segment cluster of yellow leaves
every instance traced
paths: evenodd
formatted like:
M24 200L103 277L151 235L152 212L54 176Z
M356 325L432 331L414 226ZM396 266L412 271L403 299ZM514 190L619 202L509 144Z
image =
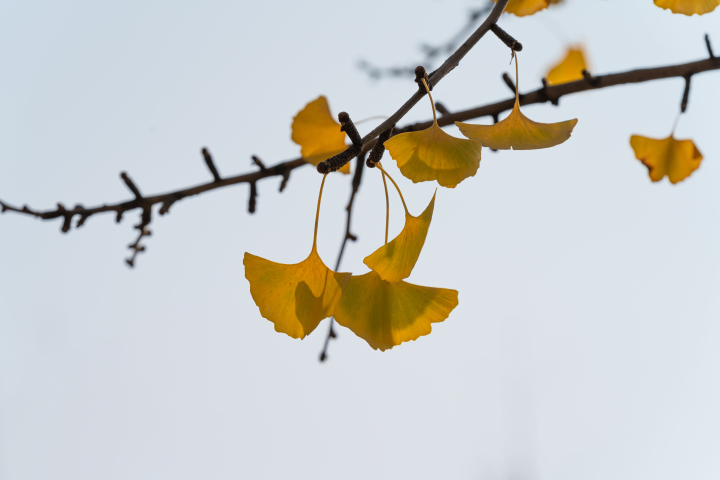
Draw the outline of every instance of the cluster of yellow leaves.
M430 333L433 323L444 321L458 304L458 292L454 290L414 285L406 282L418 260L426 239L435 205L435 196L420 216L411 215L396 183L378 162L378 170L393 183L402 201L405 212L405 224L400 234L365 258L364 263L371 269L369 273L357 276L332 271L322 261L317 252L317 230L325 175L321 185L315 222L313 246L310 255L301 263L290 265L281 264L247 253L244 258L245 274L250 284L251 294L263 317L273 322L276 330L295 338L303 338L314 330L322 319L333 316L339 324L350 329L375 349L385 350ZM519 111L519 96L509 117L493 126L458 124L469 139L454 138L439 128L429 87L425 84L433 110L433 125L424 131L399 134L385 142L385 147L397 163L401 173L414 182L433 181L451 188L478 171L483 144L494 148L519 149L546 148L565 142L577 120L552 124L539 124L528 119ZM332 117L326 99L320 96L304 108L293 120L292 139L301 146L303 158L313 165L345 149L344 134Z
M331 271L321 260L317 251L317 229L323 188L326 176L324 175L318 202L313 245L310 255L301 263L289 265L276 263L248 253L244 257L245 275L249 282L251 294L262 316L273 323L276 331L301 339L311 333L322 319L334 316L338 323L350 329L375 349L385 350L409 340L414 340L431 332L431 324L443 321L458 304L458 292L453 290L420 286L404 282L414 268L426 239L434 208L435 196L420 217L412 216L406 208L406 223L401 233L391 242L381 247L364 260L372 271L359 276Z
M281 264L247 253L244 258L245 275L250 284L250 292L263 317L272 322L276 331L301 339L311 333L323 319L333 316L339 324L348 328L375 349L385 350L430 333L433 323L444 321L458 304L458 291L449 289L420 286L406 282L419 258L427 237L435 205L435 194L425 210L418 216L411 215L398 186L378 162L378 171L394 185L405 209L405 224L399 236L387 243L387 222L385 244L363 259L371 271L363 275L335 272L324 264L317 251L317 234L322 194L327 175L323 176L318 200L312 249L308 257L298 264ZM529 119L520 111L519 70L516 54L516 95L514 107L507 117L493 125L478 125L455 122L466 139L454 137L444 132L438 124L433 100L428 85L422 80L433 108L433 123L427 130L397 134L383 144L403 175L414 182L437 181L440 186L452 188L477 173L483 146L499 150L528 150L554 147L568 140L578 119L549 124L539 123ZM345 150L345 134L332 116L325 96L308 103L295 117L292 126L292 140L300 145L303 159L314 165ZM633 135L630 142L636 156L648 169L651 180L656 183L666 176L674 184L686 178L698 168L703 158L692 140L676 140L673 135L662 140ZM551 68L547 76L548 82L554 85L580 80L587 65L583 49L577 46L569 48L564 58ZM654 0L657 5L677 13L707 13L720 4L720 0ZM543 0L510 0L506 11L520 16L531 14L559 1ZM349 172L347 164L341 171Z
M714 10L720 5L720 0L654 0L655 5L663 9L667 9L676 14L683 14L689 16L696 14L701 15L712 12Z
M399 134L385 142L385 146L403 175L416 183L426 181L437 181L440 186L453 188L465 179L476 174L481 158L481 150L483 146L495 149L507 149L524 150L548 148L562 143L568 139L577 121L576 119L554 124L537 123L527 118L520 110L519 93L516 93L515 106L508 117L494 125L476 125L454 122L469 140L456 138L444 132L438 125L433 101L429 89L425 84L433 110L433 124L426 130Z

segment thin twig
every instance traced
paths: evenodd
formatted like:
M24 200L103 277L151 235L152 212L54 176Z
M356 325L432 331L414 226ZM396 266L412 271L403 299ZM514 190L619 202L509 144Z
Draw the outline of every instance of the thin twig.
M344 237L342 241L334 271L339 271L343 256L348 240L356 241L358 237L351 232L351 223L354 201L362 180L362 177L365 164L365 154L361 154L357 159L353 178L351 186L351 192L348 204L346 208L347 213L346 228ZM336 338L336 334L334 330L334 318L331 318L328 333L325 340L323 349L319 358L320 362L324 362L327 358L327 353L329 342L331 338Z
M685 113L687 109L688 104L691 85L692 74L685 76L685 86L681 103L681 113Z
M442 54L446 54L452 52L456 47L474 27L477 21L494 7L494 3L488 0L485 5L479 8L470 11L467 22L450 40L442 44L433 46L425 44L421 45L421 49L425 55L424 59L410 66L378 67L367 61L363 60L358 63L358 67L363 70L372 78L377 79L384 77L410 77L414 76L415 65L420 64L428 66L434 65L436 61Z
M220 182L221 178L212 158L212 157L209 151L206 147L203 147L201 151L206 165L211 173L215 182Z
M711 59L715 59L716 57L714 54L710 40L709 34L705 34L705 37L704 37L708 54Z

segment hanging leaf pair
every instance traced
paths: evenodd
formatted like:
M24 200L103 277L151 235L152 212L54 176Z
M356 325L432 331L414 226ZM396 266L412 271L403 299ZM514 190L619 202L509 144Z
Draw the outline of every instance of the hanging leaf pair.
M372 269L368 274L358 276L335 272L326 267L317 253L317 231L325 175L322 181L316 216L313 245L309 257L299 264L288 265L276 263L246 252L244 260L245 274L250 284L251 294L263 317L274 323L276 331L301 339L311 333L322 319L335 315L336 321L367 341L375 349L386 350L407 341L416 339L431 332L431 324L445 320L458 303L456 290L420 286L404 282L414 268L426 239L434 208L435 196L420 217L410 215L403 198L407 222L398 237L381 247L365 259L365 263Z
M375 349L385 350L430 333L432 323L444 321L458 304L458 293L454 290L414 285L404 281L411 274L423 248L434 210L435 196L422 214L416 217L410 214L399 187L378 161L377 166L383 177L389 179L399 194L405 211L405 224L400 234L388 244L386 220L386 243L363 260L372 271L359 276L331 271L322 261L317 251L317 235L322 194L327 175L323 176L317 206L313 244L310 255L301 263L289 265L281 264L247 253L244 258L245 274L250 284L251 294L263 317L271 321L277 331L302 339L313 331L321 320L331 316L365 340ZM441 186L453 187L478 171L483 145L500 149L530 149L551 147L567 140L577 120L552 124L542 124L531 121L520 112L517 92L514 109L506 119L492 126L457 124L468 139L454 138L439 128L433 100L426 80L421 79L432 105L433 123L427 130L396 135L383 143L396 161L402 174L415 182L436 180ZM304 159L315 164L345 149L344 134L330 114L326 99L321 96L304 108L294 119L292 139L301 145ZM516 77L518 72L516 56Z
M476 174L481 158L481 150L483 146L495 149L507 149L524 150L549 148L565 142L570 136L578 119L552 124L537 123L529 119L520 111L519 88L516 87L516 98L514 107L508 117L494 125L477 125L455 122L461 131L469 140L456 138L444 132L438 125L433 99L426 81L422 80L432 106L433 116L433 123L428 129L418 132L408 132L394 136L385 142L385 146L403 175L415 183L426 181L437 181L440 186L453 188L465 179ZM518 76L517 55L515 52L516 70L516 79Z
M410 214L401 192L394 180L383 170L381 163L376 163L379 169L394 185L401 199L405 212L405 224L400 234L387 244L387 221L386 226L386 244L364 259L364 263L372 269L368 274L352 276L334 315L335 320L355 333L375 349L385 350L431 333L432 323L443 322L458 304L458 292L454 290L415 285L404 281L411 273L419 257L427 236L434 208L435 196L421 215L416 217Z

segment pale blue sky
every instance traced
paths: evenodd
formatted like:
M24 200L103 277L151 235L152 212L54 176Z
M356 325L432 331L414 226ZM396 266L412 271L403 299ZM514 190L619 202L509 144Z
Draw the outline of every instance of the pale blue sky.
M326 364L317 363L328 322L302 342L275 332L253 304L241 262L245 251L281 262L300 262L309 252L319 177L310 167L296 170L285 193L277 194L278 178L260 182L257 214L246 214L248 186L232 187L178 203L167 217L156 218L136 270L124 265L137 213L116 225L112 216L91 218L83 228L61 236L59 225L5 213L0 223L0 479L437 479L527 480L719 478L720 474L720 188L717 72L695 76L688 111L677 128L679 138L692 137L706 158L698 171L679 185L652 184L629 146L629 135L668 136L684 89L680 78L563 97L559 107L531 106L524 111L536 121L580 120L569 142L546 151L492 153L485 149L479 173L454 190L440 189L427 244L410 282L460 290L460 306L430 335L380 354L342 327ZM322 93L334 112L346 110L356 119L392 113L417 87L409 80L371 81L355 67L361 57L381 65L416 64L420 42L439 43L452 36L476 1L365 2L349 5L327 0L302 2L4 1L0 10L0 200L42 208L111 202L129 197L117 174L126 169L144 193L156 193L209 180L199 149L208 145L222 175L252 170L250 155L257 154L269 164L298 156L288 130L293 114ZM706 58L703 35L710 32L720 53L720 13L687 19L656 8L650 0L567 0L566 6L528 18L503 18L501 23L525 45L520 64L522 89L536 89L546 68L558 58L567 42L584 41L597 74ZM508 98L501 72L511 71L507 48L489 36L433 92L451 110ZM353 230L361 239L349 246L341 271L366 272L362 259L382 242L384 200L379 175L370 171L361 186ZM321 256L332 266L343 233L349 178L328 179L318 241ZM406 181L387 160L414 213L423 210L436 187ZM406 120L429 119L429 104L422 101ZM399 203L394 201L393 231L401 229ZM362 134L376 123L360 124Z

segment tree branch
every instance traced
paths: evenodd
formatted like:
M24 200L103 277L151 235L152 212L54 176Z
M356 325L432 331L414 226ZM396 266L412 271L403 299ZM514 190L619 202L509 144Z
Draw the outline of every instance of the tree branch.
M77 204L72 210L68 210L60 203L55 210L37 211L25 206L18 208L0 200L0 208L2 212L10 211L32 216L45 220L63 218L62 232L67 232L75 215L79 217L76 227L83 225L88 217L99 213L115 212L117 223L121 220L124 213L136 209L148 210L157 204L163 204L157 213L165 214L176 201L227 186L245 183L253 183L266 178L277 176L282 177L281 192L286 184L291 171L307 164L301 157L253 172L224 178L219 181L213 181L195 186L166 193L149 196L142 196L122 202L87 208ZM543 103L573 94L625 84L643 83L648 81L678 77L686 78L699 73L720 69L720 57L711 57L704 60L684 64L634 70L626 72L597 76L587 75L583 80L542 88L522 95L520 104L525 105ZM445 114L437 120L440 126L450 125L457 121L465 121L486 116L497 117L500 113L512 109L514 102L514 97L500 102ZM375 145L374 132L382 131L382 126L393 124L390 118L363 138L363 154L368 151ZM431 125L432 120L408 125L394 130L394 134L425 129ZM421 98L420 94L416 92L408 103ZM368 137L374 138L368 141Z
M699 73L720 69L720 57L716 57L684 64L652 68L640 69L619 73L595 76L581 80L553 86L548 86L520 95L520 105L528 105L555 101L565 96L592 90L627 84L643 83L650 81L677 77L686 78ZM513 108L515 99L513 97L503 101L450 113L438 118L438 125L443 126L453 125L455 121L464 121L487 116L494 116ZM395 130L394 134L425 129L432 124L431 120L408 125Z

